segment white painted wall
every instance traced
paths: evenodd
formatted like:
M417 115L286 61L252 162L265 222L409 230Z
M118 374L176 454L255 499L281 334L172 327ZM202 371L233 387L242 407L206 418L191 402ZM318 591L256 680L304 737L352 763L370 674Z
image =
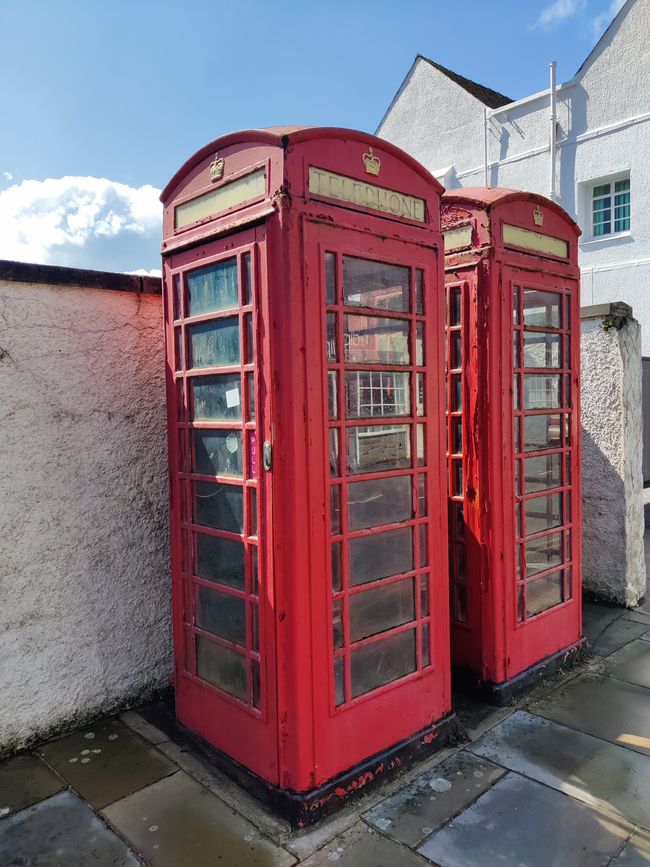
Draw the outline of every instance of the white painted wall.
M643 355L650 355L650 133L650 0L629 0L574 78L559 88L557 109L558 131L556 189L558 202L576 219L584 231L580 246L583 305L622 300L632 306L642 329ZM483 186L484 176L483 104L422 59L417 60L376 132L409 152L435 174L452 165L454 169L443 182L450 186ZM489 112L489 183L549 195L550 189L550 98L547 91ZM592 240L588 197L593 183L621 172L629 172L631 181L631 233L613 236Z
M115 706L171 682L172 663L170 634L164 372L161 296L153 294L0 280L0 503L0 752Z

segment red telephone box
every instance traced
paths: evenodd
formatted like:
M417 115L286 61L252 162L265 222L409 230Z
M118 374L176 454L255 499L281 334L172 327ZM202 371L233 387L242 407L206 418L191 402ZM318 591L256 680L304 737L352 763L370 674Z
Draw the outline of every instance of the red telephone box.
M296 824L308 824L350 794L397 768L406 756L441 743L452 720L450 697L444 411L444 295L439 215L441 187L417 162L390 144L354 131L297 127L239 132L216 140L191 157L164 190L164 268L177 720L214 748L227 769L255 791L280 806Z
M559 206L541 196L511 190L482 188L450 191L442 199L447 301L447 435L449 494L451 649L453 668L468 675L497 703L506 703L542 673L558 666L581 644L581 537L579 371L579 269L577 263L578 227Z

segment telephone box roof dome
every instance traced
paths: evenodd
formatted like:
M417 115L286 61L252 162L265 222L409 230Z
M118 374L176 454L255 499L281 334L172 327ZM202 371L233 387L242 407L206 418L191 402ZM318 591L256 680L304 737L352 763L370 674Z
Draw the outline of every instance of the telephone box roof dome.
M564 218L568 224L572 226L579 235L581 232L580 228L573 218L559 205L546 197L539 194L526 191L502 187L475 187L471 188L461 188L445 191L442 197L442 206L449 204L476 204L488 209L496 205L501 205L513 201L526 201L543 206L554 211Z

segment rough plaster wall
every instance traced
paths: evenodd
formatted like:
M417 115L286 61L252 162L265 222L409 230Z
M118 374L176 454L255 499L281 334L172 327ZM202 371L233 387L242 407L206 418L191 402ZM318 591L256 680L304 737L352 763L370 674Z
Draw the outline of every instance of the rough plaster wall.
M645 592L645 565L643 547L643 511L641 465L642 431L640 329L636 321L630 320L619 330L603 331L600 318L581 320L581 390L583 495L583 574L584 588L603 598L628 606L637 604Z
M0 438L3 456L0 473L0 749L11 747L169 683L171 673L164 375L160 296L0 281Z

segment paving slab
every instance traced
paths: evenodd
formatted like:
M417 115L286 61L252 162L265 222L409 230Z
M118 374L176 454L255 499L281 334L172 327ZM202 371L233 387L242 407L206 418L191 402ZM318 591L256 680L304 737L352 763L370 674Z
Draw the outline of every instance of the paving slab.
M607 658L604 662L604 668L612 677L650 689L650 642L643 640L634 640Z
M515 774L508 774L446 826L432 836L418 851L441 867L521 867L605 867L620 850L633 829L628 823L605 814L550 788Z
M595 656L607 656L624 646L631 641L640 637L648 628L648 624L636 622L622 615L603 630L594 642L589 644L589 648Z
M583 632L589 645L592 645L609 625L620 618L624 613L621 608L601 603L583 602L582 614L583 616Z
M362 822L358 822L350 829L301 863L306 867L330 867L333 861L346 867L431 867L430 863L410 850L378 833Z
M296 862L293 856L261 835L257 828L181 770L172 776L167 777L107 807L101 812L109 821L153 867L242 867L288 867Z
M602 675L584 674L558 689L554 696L532 704L529 709L534 713L559 723L650 756L650 690L615 678Z
M416 847L442 825L480 796L505 774L505 769L465 751L461 751L415 781L410 785L363 814L363 818L374 827L393 838L409 846Z
M645 611L639 608L627 610L623 618L644 624L650 627L650 611Z
M177 767L154 747L118 719L106 719L92 726L40 747L40 755L86 800L94 807L101 808L176 771Z
M476 754L606 811L613 812L635 824L650 830L650 758L635 752L519 710L469 748Z
M611 863L611 867L648 867L650 864L650 835L642 831L637 831L631 837L621 852Z
M21 755L0 764L0 820L10 814L21 810L49 797L65 788L65 784L61 780L38 756L30 755Z
M135 867L142 863L120 838L101 821L89 807L70 791L63 791L0 822L0 851L2 867L77 867Z

